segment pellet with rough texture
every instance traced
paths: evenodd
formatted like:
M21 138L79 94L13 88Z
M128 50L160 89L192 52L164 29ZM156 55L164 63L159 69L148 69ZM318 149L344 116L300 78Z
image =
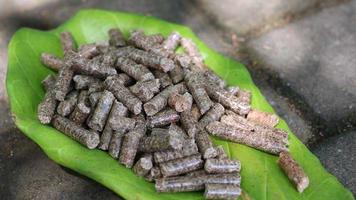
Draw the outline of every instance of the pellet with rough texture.
M206 91L205 92L204 84L201 80L200 75L197 73L188 73L185 77L184 79L187 86L195 101L195 102L199 108L201 114L203 114L208 111L213 104L213 103L210 99Z
M192 105L193 103L193 99L190 93L187 92L182 95L183 94L174 93L169 96L168 101L168 105L172 108L178 112L182 112L187 110L191 110Z
M162 46L163 48L171 52L174 52L175 50L178 46L180 42L181 37L179 33L177 32L173 32L163 41Z
M265 112L264 112L257 110L253 109L248 113L247 118L247 119L256 123L270 127L274 127L279 123L279 119L277 115Z
M211 98L215 101L221 104L226 108L230 109L238 114L243 115L247 114L250 110L250 105L239 101L239 99L235 96L231 94L224 89L220 88L216 85L212 83L206 82L205 87L206 91Z
M121 151L119 158L119 162L128 168L132 168L140 143L141 138L145 135L146 131L146 124L144 120L139 117L140 118L136 119L137 122L135 128L126 134L125 134L124 138L122 142Z
M151 79L153 80L143 81L139 81L135 84L129 88L132 93L138 97L141 101L146 102L153 98L155 94L157 94L160 90L160 83L159 79Z
M68 66L66 65L60 69L56 81L54 88L54 92L55 98L59 101L64 101L65 97L69 91L70 89L70 87L74 73L74 71Z
M162 176L160 169L158 166L153 166L155 167L152 167L148 174L145 176L145 180L150 181L148 182L152 182L156 180L157 179L161 178Z
M191 110L192 115L195 120L197 121L201 118L202 114L201 114L199 109L197 105L193 103Z
M278 163L290 180L296 187L299 193L300 192L301 193L308 187L309 183L309 179L302 168L293 158L290 153L286 152L281 152L279 155Z
M103 93L104 92L92 92L91 94L88 89L89 94L90 93L88 99L89 97L89 101L92 109L94 109L97 103L101 97Z
M52 123L55 128L84 145L88 148L90 149L94 149L99 143L99 134L94 131L89 131L80 126L68 119L60 116L59 115L55 115Z
M126 45L126 42L120 29L118 28L113 28L108 31L109 39L109 44L112 46L117 47L121 47Z
M116 159L119 158L122 142L123 138L125 134L125 131L121 130L119 131L114 131L110 140L108 148L109 155Z
M134 79L127 75L128 74L123 73L119 73L117 76L120 83L127 87L128 86L129 86L135 83Z
M185 139L189 139L189 138L185 131L179 126L175 123L171 123L168 129L168 133L170 134L174 134L181 138L185 140Z
M166 88L150 100L143 105L144 109L147 115L150 116L154 115L166 107L169 96L173 93L182 93L186 92L186 88L184 84L182 83L179 84L170 86Z
M203 156L203 158L207 159L208 158L212 158L216 156L217 154L217 153L209 137L207 132L204 130L200 130L195 136L195 140L199 149Z
M80 125L84 123L88 117L91 111L91 109L89 106L90 103L89 102L88 92L87 90L83 90L79 93L78 98L78 100L76 106L73 111L70 115L70 120L71 120L77 124Z
M138 81L144 81L151 80L155 78L154 76L148 68L141 64L138 64L132 60L128 58L124 57L121 57L117 59L116 63L116 67L117 67L122 71L133 78Z
M174 59L177 64L183 68L187 69L189 68L191 64L191 60L190 57L185 54L176 54Z
M239 172L241 168L241 166L240 162L236 160L224 159L219 159L209 158L211 159L207 159L204 166L205 171L206 171L209 173L230 173Z
M152 128L157 127L161 127L174 123L178 122L180 118L180 116L175 110L171 109L165 109L156 114L152 116L148 117L148 126Z
M169 133L157 134L156 134L143 138L140 144L139 150L142 152L148 152L148 153L152 152L170 150L181 150L183 145L184 140L179 136L179 135L168 132Z
M164 177L173 176L179 175L187 173L191 171L194 171L203 167L203 161L200 154L196 155L194 155L183 158L181 158L165 162L159 164L161 171L161 172Z
M136 115L140 113L141 113L142 107L142 103L137 97L133 95L131 91L122 84L120 78L117 76L108 76L104 82L106 86L107 90L111 91L119 101L123 103L128 109Z
M164 38L161 34L147 35L145 35L143 31L139 30L136 30L132 32L128 40L130 44L132 44L137 47L141 49L143 49L147 51L151 50L152 48L158 44L163 43L161 42L165 39Z
M226 84L227 83L211 70L210 69L206 69L204 72L204 76L207 82L217 85L220 89L225 88Z
M102 131L105 125L106 121L108 117L113 103L115 98L113 94L110 92L106 90L105 89L97 103L94 111L93 114L87 123L90 128L96 131Z
M173 84L172 80L169 75L169 74L163 72L159 70L153 70L153 73L156 78L159 79L161 88L165 88Z
M76 47L72 34L69 32L62 32L60 35L60 39L64 56L68 58L69 57L76 52Z
M193 177L207 175L207 172L203 169L198 169L200 170L193 171L186 174L186 176L190 176Z
M129 56L131 59L138 63L142 64L151 68L160 70L164 72L167 72L172 70L175 66L174 61L168 58L162 57L153 53L148 52L138 49L134 49L130 52Z
M152 159L152 155L144 155L136 162L133 168L133 171L139 176L144 176L148 174L152 168L153 166Z
M175 66L172 70L168 72L170 77L172 80L174 84L178 83L184 79L184 72L181 66L179 65L175 65Z
M84 89L88 89L91 85L96 84L100 84L101 80L97 78L91 76L85 75L76 75L73 77L74 85L75 89L79 90Z
M134 118L131 118L117 115L112 117L111 117L107 123L109 123L110 127L114 130L121 131L127 131L131 130L135 127L136 121Z
M231 94L235 96L237 95L240 90L241 89L237 86L230 86L225 89Z
M221 138L227 140L243 144L272 154L277 154L281 152L282 151L287 151L288 149L286 145L282 143L273 141L269 138L265 137L260 137L260 135L256 134L251 134L251 132L243 129L238 128L219 122L211 122L206 128L211 134Z
M198 133L199 129L197 120L194 118L191 112L191 111L188 110L183 112L180 115L180 121L182 125L182 126L189 136L191 138L195 138L195 135Z
M82 58L77 58L73 59L73 63L72 68L75 71L80 74L89 75L99 78L104 78L108 76L114 75L118 74L115 68L111 67L103 66L103 64L106 58L102 55L98 56L97 56L90 60L86 60Z
M190 140L185 140L183 144L183 148L180 150L173 150L159 151L154 153L154 160L156 163L160 163L185 157L193 155L199 153L198 150L198 148L193 139L188 139Z
M247 104L245 105L250 105L251 101L251 97L252 95L250 91L246 90L240 90L237 95L238 100L242 103Z
M90 43L92 44L86 44L80 45L79 49L78 47L78 52L79 56L87 59L90 59L100 54L100 52L96 44L94 43Z
M49 76L48 74L45 78L45 79L42 80L41 83L46 92L50 90L51 90L51 87L52 89L56 81L56 76L51 74Z
M219 159L227 159L228 157L224 149L221 145L217 146L215 148L217 152L217 154L216 158Z
M58 102L56 99L52 90L50 90L46 92L44 97L41 103L38 105L37 114L39 121L43 124L49 124L51 121L55 113L55 112Z
M46 66L53 70L58 71L64 66L64 64L63 60L51 54L47 53L42 53L41 56L41 62Z
M241 194L241 189L240 187L235 185L221 184L206 184L205 186L204 197L205 199L212 200L236 200Z
M240 186L241 182L241 176L238 174L234 174L228 173L230 174L212 174L202 175L203 180L204 178L204 183L207 184L228 184Z
M198 47L196 45L191 39L185 38L181 38L181 42L180 40L181 45L187 54L191 57L192 61L197 67L202 69L204 64L203 62L204 62L203 58L199 51Z
M212 107L207 111L199 121L199 126L203 129L210 123L214 121L218 121L225 112L225 111L224 107L220 104L218 103L214 103Z
M78 95L78 91L71 91L67 96L64 101L60 102L57 107L57 113L62 116L65 117L67 116L74 110L77 103Z

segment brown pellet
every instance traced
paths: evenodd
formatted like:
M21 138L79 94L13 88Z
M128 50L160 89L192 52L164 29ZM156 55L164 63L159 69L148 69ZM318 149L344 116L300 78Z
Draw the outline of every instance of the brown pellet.
M187 69L189 68L191 64L191 60L190 57L185 54L176 54L174 59L177 64L183 68Z
M183 148L180 150L173 150L159 151L154 153L154 161L157 163L166 162L172 160L189 156L196 154L198 154L198 148L193 139L188 139L183 142Z
M224 159L219 159L209 158L211 159L207 159L204 166L205 171L206 171L209 173L232 173L239 172L241 168L241 166L240 162L236 160Z
M136 162L136 163L133 168L133 171L139 176L144 176L148 174L152 168L153 166L152 159L152 155L146 155L142 157Z
M159 79L151 79L153 80L143 81L139 81L135 84L129 88L132 93L138 97L141 101L146 102L153 98L155 94L157 94L160 90L160 83Z
M106 123L109 123L110 127L114 130L121 131L127 131L131 130L135 127L136 121L134 118L130 118L117 115L109 119L110 120Z
M162 71L165 72L171 71L175 66L175 64L173 60L157 55L153 53L148 52L138 49L134 49L130 52L129 57L136 62L149 67L153 69L157 69Z
M279 156L278 163L290 180L296 187L299 193L300 192L301 193L308 187L309 183L309 179L302 168L293 158L290 153L284 151L279 154Z
M207 82L215 85L219 88L224 88L226 84L224 80L222 79L211 70L210 69L206 69L204 72L204 76Z
M149 69L144 66L145 65L138 64L132 60L128 58L124 57L119 57L116 62L116 66L122 71L133 78L138 81L144 81L151 80L155 78L154 76Z
M203 158L207 159L208 158L212 158L218 155L206 131L205 130L201 130L195 135L195 139L200 152L202 153L203 157Z
M173 176L184 174L189 172L194 171L203 167L203 161L200 154L196 155L194 155L183 158L178 159L165 162L159 164L161 171L161 172L164 177Z
M108 76L104 82L106 86L107 90L111 91L119 101L123 103L128 109L136 115L142 112L142 103L137 97L133 95L131 91L122 84L120 78L117 76Z
M197 120L194 118L191 112L191 111L188 110L183 112L180 115L180 121L182 125L182 126L189 136L191 138L195 138L195 135L198 133L199 129Z
M184 84L180 83L180 84L170 86L166 88L150 100L143 105L144 109L147 115L150 116L154 115L166 107L169 96L173 93L182 93L186 92L186 88Z
M204 198L210 200L236 200L241 194L241 189L239 186L226 184L205 184L205 187Z
M175 50L178 46L180 42L181 37L179 33L177 32L172 32L167 38L167 39L163 41L162 46L165 49L171 52L174 52Z
M117 47L121 47L126 45L126 42L120 29L118 28L113 28L108 31L109 39L109 44L112 46Z
M56 76L54 75L48 75L45 77L46 78L42 80L41 83L46 92L50 90L51 90L51 87L52 89L56 81Z
M88 89L91 85L96 84L100 84L101 80L97 78L91 76L83 75L75 75L73 78L74 83L75 87L75 89L79 90L84 89Z
M103 92L92 92L91 94L88 89L89 94L90 93L88 99L89 97L89 101L92 109L94 109L97 103L103 94Z
M175 66L172 70L168 72L171 79L174 84L176 84L180 82L184 79L184 72L181 66L179 65L175 65Z
M79 93L78 100L76 106L73 111L70 115L69 119L76 123L76 124L80 125L84 123L88 117L91 111L91 109L89 106L90 102L89 104L88 92L87 90L83 90Z
M220 159L227 159L228 157L223 147L220 145L221 146L216 146L215 148L217 152L217 157L215 158Z
M104 129L100 137L100 142L98 146L99 149L104 150L108 150L109 148L110 143L113 135L113 131L114 132L108 124L104 127ZM121 146L121 141L120 144Z
M105 125L105 123L108 117L113 103L115 98L113 94L110 92L106 90L105 89L97 103L94 111L93 114L87 123L90 128L96 131L102 131Z
M202 115L201 114L199 109L197 105L193 103L191 110L192 115L194 119L198 121Z
M55 113L55 112L58 102L55 97L54 94L54 92L50 89L51 90L47 91L42 101L39 105L38 107L37 114L39 121L43 124L49 124L51 121Z
M72 138L85 146L90 149L94 149L99 143L99 134L94 131L89 131L80 126L66 118L62 117L58 115L55 115L52 123L55 128Z
M169 134L175 134L179 137L183 139L188 139L188 135L186 133L181 127L174 123L171 123L168 129Z
M126 86L126 87L131 85L135 83L133 82L135 82L133 78L132 78L126 74L125 73L121 73L117 75L118 79L118 80L122 85Z
M187 110L191 110L192 105L193 103L193 99L190 93L187 92L182 95L178 93L174 93L169 96L168 101L168 105L172 108L178 112L182 112Z
M178 150L182 149L183 143L184 141L179 135L170 132L161 134L156 134L143 138L142 140L139 148L141 152L148 152L148 153L152 152L168 150Z
M185 51L191 58L192 62L199 68L203 69L204 63L203 63L204 61L202 56L199 51L198 47L196 45L191 39L186 38L182 37L180 42L181 44L181 45Z
M74 109L76 105L78 97L78 91L73 91L67 95L66 99L58 104L57 111L58 114L64 117L68 116Z
M51 54L46 53L42 53L41 56L41 62L46 66L53 70L58 71L64 66L64 64L63 60Z
M250 91L244 90L240 90L237 95L238 100L242 103L247 104L245 105L250 105L251 101L251 96L252 96Z
M74 41L73 38L72 34L69 32L62 32L60 35L60 39L62 47L63 52L65 57L69 57L76 52L76 46Z
M218 103L214 103L214 104L203 116L199 121L199 126L203 129L210 123L214 121L216 121L220 120L221 116L223 115L225 111L224 107L220 104Z
M240 90L241 89L237 86L229 86L229 88L228 86L226 90L231 94L235 96L237 95Z
M201 114L203 114L208 111L213 104L213 103L210 99L206 91L205 92L204 84L201 80L200 75L196 73L188 73L185 77L185 82L194 99L196 103L199 108Z
M153 73L156 78L159 79L160 83L160 85L162 89L173 84L172 80L168 74L158 70L153 70Z
M156 114L148 118L148 126L152 128L157 127L162 127L168 125L172 123L178 122L180 118L180 116L175 110L171 109L165 109L167 110L163 110Z
M119 156L121 148L122 141L125 134L125 131L121 130L119 131L115 131L112 135L108 148L109 155L116 159L120 157Z
M157 179L161 178L162 176L160 169L158 166L153 166L155 167L152 167L148 174L145 176L145 180L150 181L148 182L152 182L156 180Z
M227 125L220 122L211 122L206 128L211 134L226 140L244 144L251 147L267 152L273 154L277 154L281 152L282 151L286 151L288 150L286 145L282 143L276 142L266 137L261 137L257 134L250 134L252 133L243 129L237 128L233 126Z
M59 71L54 88L54 90L55 98L59 101L64 101L65 97L69 91L70 89L70 87L74 73L72 69L68 66L63 66Z
M80 45L80 47L78 49L78 55L81 57L88 59L90 59L100 54L100 52L96 44L92 43L93 44L86 44Z
M247 119L256 123L270 127L274 127L279 123L279 119L277 115L265 112L264 112L257 110L253 109L248 113L247 118Z
M200 170L193 171L186 174L186 176L196 177L197 176L207 175L207 172L203 169L198 169Z
M115 68L106 66L110 64L106 64L103 62L105 61L110 63L111 57L104 57L106 56L110 56L110 53L109 55L99 56L95 57L92 59L88 61L82 58L74 58L73 61L72 69L78 73L81 74L90 75L99 78L104 78L108 76L114 75L118 74Z

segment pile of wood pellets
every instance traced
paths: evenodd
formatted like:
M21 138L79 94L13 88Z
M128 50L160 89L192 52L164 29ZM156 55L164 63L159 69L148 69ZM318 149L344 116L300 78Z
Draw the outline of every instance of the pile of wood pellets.
M133 170L136 174L155 184L156 192L180 192L205 190L204 195L205 199L236 199L241 195L240 178L241 163L237 160L229 159L222 146L214 146L208 134L230 141L239 143L269 153L279 155L278 163L300 193L308 186L309 180L305 173L288 152L288 132L274 128L278 123L278 116L250 108L251 93L236 86L228 86L204 64L204 60L195 43L176 32L171 33L166 39L160 34L145 35L141 30L132 31L127 41L118 28L108 30L109 41L105 43L82 44L77 49L71 34L67 32L61 33L60 38L64 55L63 59L47 53L42 53L41 60L44 65L58 72L58 75L49 75L42 81L46 94L38 109L38 117L41 123L48 124L90 149L97 148L107 152L121 164ZM175 53L179 45L183 49L182 53Z

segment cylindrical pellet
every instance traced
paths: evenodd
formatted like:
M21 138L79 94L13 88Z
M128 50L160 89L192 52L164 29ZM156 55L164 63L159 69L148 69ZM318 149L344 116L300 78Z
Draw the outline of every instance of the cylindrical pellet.
M175 58L175 62L183 68L188 69L190 67L191 63L191 61L190 57L185 54L176 54L174 60Z
M136 62L154 69L157 69L162 71L165 72L171 71L175 66L174 61L168 58L162 57L154 53L147 52L139 49L134 49L130 52L129 57Z
M64 117L68 116L74 109L76 105L78 97L78 91L73 91L67 95L66 99L58 104L57 111L58 114Z
M148 126L152 128L157 127L162 127L168 125L172 123L178 122L180 118L179 114L174 110L170 109L166 109L148 118Z
M92 116L91 117L87 123L90 128L96 131L102 131L105 125L107 119L109 115L113 102L115 98L113 94L110 92L106 90L105 90L102 95L97 104Z
M247 116L247 119L261 125L264 125L270 127L274 127L278 124L279 120L278 116L277 115L253 109L253 110L250 111Z
M127 87L133 84L135 83L133 82L135 82L133 78L132 78L126 74L125 73L121 73L117 75L118 79L119 82L123 85Z
M169 75L172 80L174 84L178 83L184 79L184 72L181 66L179 65L175 65L175 66L170 72L169 70Z
M139 148L141 152L152 152L168 150L178 150L182 149L183 143L184 140L178 135L177 134L173 134L168 132L169 133L158 134L152 135L148 137L143 138L140 144L140 148Z
M217 152L217 157L215 158L220 159L227 159L228 157L223 147L220 145L221 146L216 146L215 148Z
M55 84L56 80L56 76L51 74L49 76L48 74L45 78L45 79L42 80L41 83L46 92L52 89Z
M148 174L145 176L145 180L146 180L150 182L152 182L159 178L163 177L162 176L160 169L158 166L153 166L155 167L152 167Z
M94 149L99 143L99 134L94 131L89 131L85 129L66 118L62 117L58 115L55 115L52 123L55 128L74 139L80 143L84 145L90 149Z
M180 84L170 86L166 88L150 100L143 105L144 109L147 115L150 116L154 115L163 109L167 104L168 99L171 93L182 93L186 92L186 88L184 84L180 83Z
M136 163L133 168L133 171L139 176L144 176L148 174L152 168L153 166L152 159L152 155L146 156L148 155L141 157Z
M117 74L117 70L113 68L104 63L105 59L109 59L102 56L97 56L90 60L86 60L82 58L74 58L73 61L72 69L78 73L82 74L89 75L99 78L104 78L108 76L115 75Z
M70 115L70 120L71 120L77 124L80 125L84 123L88 117L91 111L91 109L89 106L88 92L87 90L83 90L79 93L78 100L76 106L73 111Z
M197 105L195 104L193 104L191 110L192 115L195 120L197 121L201 118L202 114L201 114L199 109Z
M193 155L199 153L198 150L198 148L194 141L195 140L190 139L189 140L185 140L183 144L183 148L180 150L173 150L159 151L154 153L154 159L156 163L160 163L164 162L181 158Z
M186 133L181 127L174 123L171 123L169 127L168 132L170 134L174 134L181 138L182 139L188 139L188 135Z
M128 58L124 57L117 58L116 65L119 69L127 74L133 78L138 81L145 81L154 79L154 76L149 69L144 66L145 65L138 64L132 60Z
M46 53L42 53L41 56L41 62L46 66L53 70L58 71L64 66L64 64L63 60L51 54Z
M76 48L72 34L69 32L62 32L60 35L60 39L62 47L62 49L64 53L65 57L67 57L74 53Z
M162 46L163 48L171 52L174 52L177 47L178 47L181 37L179 33L177 32L173 32L163 41Z
M122 142L123 138L125 134L125 131L115 131L112 136L109 144L108 151L110 155L111 156L116 159L119 158Z
M160 83L160 85L162 89L167 87L173 84L172 80L168 74L163 72L159 70L153 70L153 73L156 78L159 79Z
M194 155L187 157L169 161L165 162L159 164L162 174L164 177L173 176L184 174L191 171L194 171L203 167L203 161L200 154L196 155Z
M240 90L241 89L237 86L230 86L225 89L232 95L236 96Z
M224 80L222 79L212 71L208 69L207 68L204 72L204 76L207 82L210 83L215 84L218 88L222 89L224 88L226 84Z
M92 109L94 109L97 103L101 97L103 93L104 92L92 92L91 94L88 89L89 94L90 93L88 99L89 97L89 101Z
M55 112L58 102L56 99L52 90L51 90L47 92L46 93L43 100L42 101L38 106L37 116L38 116L39 121L43 124L49 124L51 121L55 113Z
M134 85L129 88L132 93L138 97L141 101L146 102L151 99L152 99L154 95L160 91L160 83L159 79L151 79L153 80L143 81L139 81Z
M199 108L201 114L203 114L208 111L213 104L204 88L204 83L200 81L199 74L195 73L190 73L185 76L185 82L194 99L196 103Z
M133 95L131 91L122 84L118 76L109 76L104 82L106 86L107 90L111 91L119 101L123 103L128 109L136 115L140 113L141 113L142 107L142 103L137 97Z
M126 42L120 29L116 28L113 28L108 31L109 39L109 44L112 46L117 47L121 47L126 45Z
M308 187L309 183L309 179L302 168L292 157L288 152L281 152L279 155L278 163L290 180L296 186L297 190L301 193Z
M238 100L242 103L248 105L250 105L251 101L251 97L252 95L250 91L246 90L240 90L237 95Z
M202 56L199 51L199 50L196 45L191 39L185 38L181 38L181 42L180 40L181 45L185 51L191 58L193 63L198 67L202 69L204 64L203 63L204 61Z
M220 104L219 103L215 103L210 109L211 110L207 111L199 121L199 126L203 129L210 123L214 121L218 121L224 113L225 111L224 107Z
M75 87L75 89L79 90L82 89L88 89L91 85L95 84L99 84L101 82L100 79L91 76L85 75L75 75L73 78L74 83Z
M182 126L189 136L191 138L195 138L195 135L198 133L199 129L197 121L192 115L191 111L188 110L183 112L180 115L180 121L182 125Z
M241 189L240 187L235 185L221 184L206 184L205 187L204 198L208 200L236 200L241 194Z
M63 66L59 71L54 88L54 90L55 98L59 101L64 101L65 97L69 91L70 89L71 82L74 74L73 70L69 67L67 66Z
M209 158L211 159L207 159L204 166L205 171L206 171L209 173L232 173L239 172L241 168L241 166L240 162L236 160L224 159L217 159Z
M175 93L171 94L168 99L168 105L172 108L176 110L178 112L182 112L186 110L190 110L193 102L193 99L189 92L187 92L182 95L177 93Z
M212 158L216 156L217 154L217 153L206 131L205 130L201 130L195 135L195 139L200 152L202 153L203 157L203 158L207 159L208 158Z
M94 43L90 43L92 44L85 44L81 45L78 49L78 52L79 56L85 58L90 59L100 54L100 52L96 44Z

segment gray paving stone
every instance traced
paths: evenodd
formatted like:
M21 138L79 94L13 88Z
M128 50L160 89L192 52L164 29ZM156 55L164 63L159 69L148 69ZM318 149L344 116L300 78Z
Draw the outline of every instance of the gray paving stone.
M281 87L289 88L299 100L304 102L319 119L321 125L325 126L326 129L325 134L332 134L338 132L343 132L348 129L352 129L356 122L356 69L355 65L356 61L356 1L332 8L326 9L319 13L286 26L272 31L248 42L248 51L254 55L254 59L259 63L257 67L261 69L275 79L280 79Z

